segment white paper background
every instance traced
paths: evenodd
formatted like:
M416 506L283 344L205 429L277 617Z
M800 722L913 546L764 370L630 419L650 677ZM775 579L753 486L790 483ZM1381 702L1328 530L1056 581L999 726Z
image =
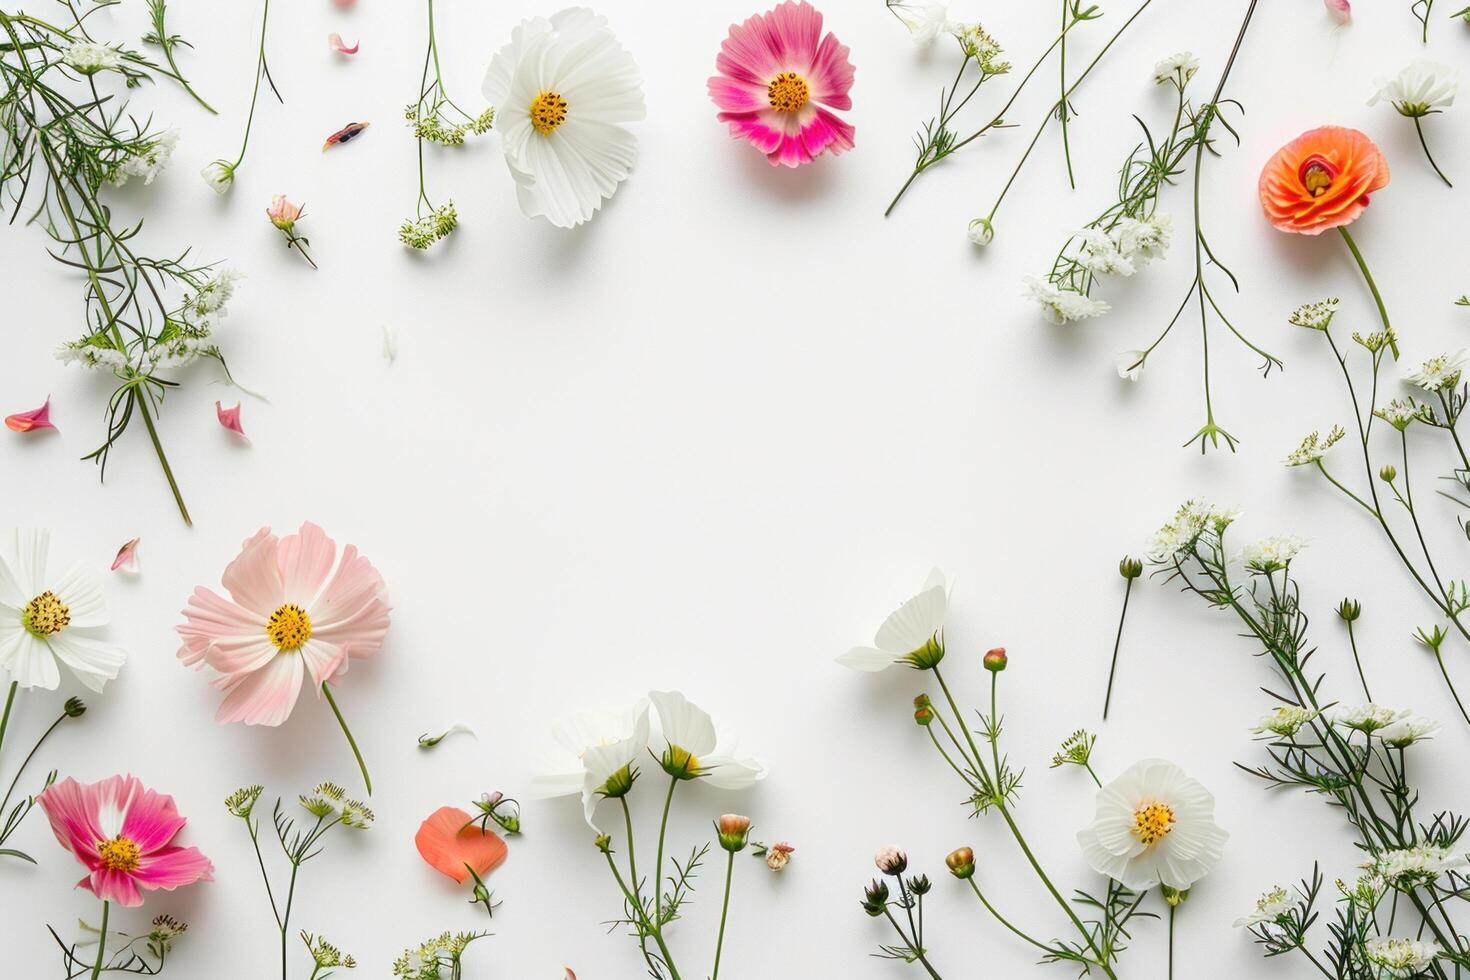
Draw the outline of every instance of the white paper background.
M746 2L603 4L646 75L648 108L636 173L591 225L568 233L520 216L492 135L458 152L430 152L432 194L458 203L464 227L430 255L408 254L394 233L414 202L414 145L400 119L422 63L421 4L364 0L349 14L317 0L276 6L269 53L286 105L263 97L250 153L232 194L217 200L196 171L236 147L249 94L257 5L175 3L172 26L198 46L181 64L223 114L210 118L170 88L141 90L133 103L183 131L168 175L114 195L119 215L146 214L146 248L225 259L247 275L220 337L238 377L270 398L244 401L247 449L217 427L212 402L239 396L201 366L167 402L161 428L198 524L181 526L140 427L115 452L105 488L81 457L100 438L105 386L50 359L55 344L80 332L81 284L46 256L43 231L16 225L1 235L8 331L0 383L6 413L53 397L59 435L0 438L6 520L55 527L54 560L105 563L122 540L141 534L142 578L110 582L114 638L132 653L126 672L39 761L87 781L126 770L175 795L218 880L147 904L193 922L169 972L177 977L275 975L273 927L244 833L219 802L237 784L259 781L289 798L325 777L355 784L353 763L325 706L308 697L279 731L215 726L216 693L174 660L176 615L194 584L212 585L247 533L313 519L373 557L391 585L395 624L381 657L355 669L339 695L374 769L378 825L365 837L334 838L305 874L293 923L331 936L379 977L398 950L434 932L488 924L414 853L412 832L431 810L493 788L523 792L532 751L557 713L677 686L711 708L772 764L767 784L735 799L700 786L684 795L673 840L683 850L725 809L752 813L760 837L795 841L796 861L777 879L742 856L723 976L895 978L914 971L866 955L889 936L856 906L878 844L904 844L937 882L927 910L932 957L947 978L1030 975L1032 958L942 872L947 850L973 843L987 888L1014 918L1044 937L1064 928L994 820L967 820L959 789L908 717L920 675L857 676L832 665L937 563L957 578L949 673L974 696L979 652L1002 643L1012 652L1004 687L1009 753L1028 769L1018 814L1059 883L1095 887L1071 837L1092 811L1084 774L1045 768L1058 740L1079 725L1096 726L1121 587L1114 564L1189 495L1243 504L1241 539L1287 530L1313 539L1299 567L1333 694L1353 695L1336 603L1346 593L1365 598L1361 636L1380 700L1412 705L1449 723L1416 765L1429 809L1463 804L1449 766L1467 739L1411 629L1432 619L1370 527L1319 482L1278 462L1306 430L1348 420L1336 371L1315 336L1283 323L1297 303L1340 293L1342 327L1375 327L1371 305L1339 241L1275 234L1259 217L1254 181L1264 158L1299 131L1328 122L1361 126L1385 148L1395 177L1355 227L1413 356L1462 343L1465 202L1429 172L1406 119L1365 105L1370 77L1421 52L1408 4L1361 4L1355 25L1336 31L1316 0L1263 5L1228 90L1249 112L1207 172L1207 229L1244 286L1227 307L1288 369L1262 382L1243 348L1212 332L1219 420L1244 441L1236 455L1179 448L1201 422L1198 330L1185 323L1132 387L1115 378L1113 352L1146 344L1176 307L1189 275L1187 249L1103 291L1116 312L1068 330L1045 326L1018 292L1022 274L1044 272L1066 234L1106 205L1140 117L1162 126L1170 106L1150 77L1154 60L1186 47L1202 57L1199 98L1207 98L1245 5L1157 1L1075 97L1076 193L1067 190L1055 131L1048 132L999 217L996 245L980 254L963 240L966 220L988 207L1054 93L1050 67L1012 115L1022 128L992 135L923 177L890 220L880 213L912 160L908 137L953 71L948 52L917 53L878 1L827 3L828 25L854 50L856 151L794 172L774 169L717 125L703 86L728 23L753 12ZM1305 963L1264 963L1231 923L1264 888L1311 872L1350 876L1357 857L1335 814L1302 795L1270 795L1232 764L1261 758L1244 729L1269 705L1256 688L1272 678L1225 616L1145 580L1136 589L1114 709L1096 754L1105 776L1149 755L1168 755L1212 788L1231 841L1221 868L1195 891L1179 922L1179 976L1307 976ZM527 806L526 832L492 882L504 901L471 976L633 978L641 972L632 943L599 925L617 912L616 895L572 800ZM43 864L0 868L6 958L18 976L54 974L47 922L65 931L97 909L37 812L14 841ZM553 4L441 2L441 48L452 93L472 106L489 56L519 20ZM981 16L1023 66L1047 42L1056 10L957 5L958 16ZM673 939L687 978L707 973L720 881L713 867ZM262 212L274 191L304 200L319 273L285 250ZM1470 146L1460 107L1427 123L1445 170L1470 181ZM1122 975L1162 976L1163 928L1142 923ZM22 698L7 749L50 720L60 695ZM1126 15L1111 3L1104 19L1077 32L1071 57L1081 65ZM1463 60L1466 28L1437 17L1430 51ZM479 731L422 754L414 738L460 719ZM324 135L355 118L374 124L355 145L320 153ZM660 794L653 771L634 798L647 832ZM382 325L397 327L402 355L391 367L380 355ZM352 61L327 52L329 30L363 43ZM1169 189L1164 205L1187 227L1188 187ZM1435 524L1458 558L1453 518L1437 501ZM127 5L117 36L141 35L140 4ZM997 83L979 101L993 112L1007 88Z

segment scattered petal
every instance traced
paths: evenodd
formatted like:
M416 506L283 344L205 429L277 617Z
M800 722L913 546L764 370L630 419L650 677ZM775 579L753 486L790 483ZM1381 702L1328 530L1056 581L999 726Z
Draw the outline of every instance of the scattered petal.
M1331 18L1340 24L1350 23L1352 14L1350 0L1324 0L1325 9Z
M451 735L460 734L467 734L474 736L474 732L471 727L463 723L456 723L439 735L423 734L418 738L419 747L425 749L432 748Z
M354 55L358 53L360 46L360 42L349 47L345 43L339 33L333 32L328 35L328 42L331 49L339 54L348 55Z
M241 411L241 403L237 401L236 405L226 410L218 400L216 404L217 417L220 425L226 429L238 435L248 443L249 439L244 432L240 419Z
M507 846L499 835L485 830L473 824L471 815L462 809L447 806L439 809L423 822L415 837L415 844L423 859L432 867L461 884L469 879L471 870L478 876L484 876L503 862L507 854Z
M110 570L115 572L120 570L130 574L138 574L137 548L141 538L135 537L124 544L118 551Z
M335 6L341 9L350 9L354 7L356 3L356 0L333 0Z
M324 151L335 145L344 144L354 139L370 125L366 122L352 122L328 137L323 146Z
M392 325L382 324L382 356L391 364L395 362L399 352L397 331Z
M29 411L13 414L5 418L5 425L14 432L26 432L42 429L57 429L49 417L50 400L49 395L40 407Z

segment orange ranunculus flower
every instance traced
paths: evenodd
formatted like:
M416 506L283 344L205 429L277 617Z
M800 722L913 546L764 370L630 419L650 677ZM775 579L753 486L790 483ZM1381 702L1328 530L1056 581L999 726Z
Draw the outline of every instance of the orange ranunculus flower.
M1278 230L1311 235L1353 222L1368 205L1370 194L1389 184L1389 167L1381 151L1364 133L1347 127L1325 126L1304 133L1279 150L1265 165L1259 180L1259 194L1266 217Z
M447 806L439 809L423 822L415 838L417 849L428 864L460 884L469 879L468 865L481 877L500 865L507 856L507 846L500 836L470 824L472 816L462 809Z

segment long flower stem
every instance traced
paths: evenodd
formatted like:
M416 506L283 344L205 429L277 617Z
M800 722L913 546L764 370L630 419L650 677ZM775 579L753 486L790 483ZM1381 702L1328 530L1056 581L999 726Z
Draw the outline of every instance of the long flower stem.
M263 77L270 82L265 50L270 0L263 0L261 24L261 33L258 51L255 82L240 151L231 168L237 168L243 161L248 145L258 98Z
M1134 578L1128 578L1125 587L1125 595L1116 634L1105 698L1105 702L1102 716L1104 721L1107 720L1123 631L1129 600L1134 582Z
M989 913L1005 928L1026 942L1049 954L1056 952L1052 948L1032 937L1014 925L999 912L985 896L972 876L968 880L976 896Z
M1357 670L1366 700L1372 703L1373 699L1369 689L1356 642L1354 629L1352 620L1347 620L1346 623L1352 652Z
M12 795L23 773L41 746L52 733L65 721L71 716L64 712L41 734L19 766L4 796L0 801L0 815L5 813ZM0 720L0 735L3 735L3 720ZM14 693L14 687L12 687L12 697Z
M96 980L102 975L105 958L105 954L110 905L109 901L103 900L102 907L101 927L99 934L97 957L91 975L92 980Z
M657 848L654 885L655 899L655 919L659 918L661 914L661 901L662 895L661 888L666 836L674 792L680 779L671 776L669 789L665 801L660 826Z
M1062 27L1061 42L1059 46L1059 74L1060 94L1058 111L1068 179L1071 189L1077 189L1071 160L1068 122L1069 118L1069 108L1067 96L1066 43L1067 23L1071 0L1062 0L1062 8L1061 21Z
M1390 347L1396 360L1399 355L1397 342L1382 295L1364 258L1355 241L1345 226L1339 226L1337 230L1349 249L1373 297L1382 323L1388 334Z
M1413 120L1421 145L1429 162L1436 173L1447 186L1452 188L1453 184L1441 169L1434 159L1429 149L1422 127L1420 117L1414 116Z
M323 682L322 691L334 714L346 738L359 766L369 797L372 793L372 782L362 754L356 741L330 689L329 683Z
M18 681L12 680L8 692L3 712L0 716L0 748L3 748L5 737L12 711L13 704L18 690Z
M909 936L885 906L884 914L902 939L903 938L913 952L917 961L924 967L933 980L942 980L940 975L926 958L925 951L919 948L916 939Z
M1175 916L1177 907L1171 903L1169 907L1168 930L1168 980L1173 980L1174 974L1174 954Z
M727 869L721 915L711 980L717 980L719 972L723 943L725 935L732 883L735 852L729 850L727 860Z

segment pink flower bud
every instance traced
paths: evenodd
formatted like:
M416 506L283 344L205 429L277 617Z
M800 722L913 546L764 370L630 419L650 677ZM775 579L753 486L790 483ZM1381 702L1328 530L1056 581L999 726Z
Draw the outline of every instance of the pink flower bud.
M282 194L278 194L273 197L271 205L267 210L267 215L273 225L284 231L292 231L295 222L302 214L303 206L292 203Z

